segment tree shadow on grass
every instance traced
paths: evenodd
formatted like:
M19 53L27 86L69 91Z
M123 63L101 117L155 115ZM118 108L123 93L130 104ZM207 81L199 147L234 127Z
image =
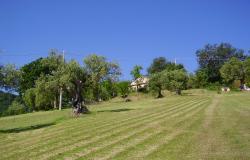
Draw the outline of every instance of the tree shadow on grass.
M118 109L110 110L106 110L96 111L99 112L121 112L134 110L136 109L132 109L124 108L122 109Z
M38 129L47 127L57 124L55 123L48 123L44 124L40 124L31 126L16 128L7 129L3 130L0 130L0 133L17 133L26 131Z

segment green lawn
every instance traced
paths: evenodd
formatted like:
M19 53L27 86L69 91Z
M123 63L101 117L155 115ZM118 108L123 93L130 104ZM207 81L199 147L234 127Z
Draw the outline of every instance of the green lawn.
M91 114L86 115L76 118L71 118L71 110L39 112L16 116L0 118L0 159L37 159L99 159L104 160L108 159L117 160L145 159L149 160L156 159L170 160L189 159L233 159L238 160L250 159L250 93L233 92L228 94L223 94L219 95L212 92L201 90L194 90L182 96L167 96L161 99L154 99L146 96L135 99L131 102L126 103L119 100L111 100L113 101L90 106Z

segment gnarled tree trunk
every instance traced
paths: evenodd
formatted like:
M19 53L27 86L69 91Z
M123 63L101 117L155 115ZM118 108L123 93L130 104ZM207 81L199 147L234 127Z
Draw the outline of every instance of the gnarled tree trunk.
M74 98L72 103L73 107L73 114L77 116L81 114L82 113L89 113L89 111L85 105L84 104L84 103L81 92L82 86L82 81L77 81L75 84L75 98Z

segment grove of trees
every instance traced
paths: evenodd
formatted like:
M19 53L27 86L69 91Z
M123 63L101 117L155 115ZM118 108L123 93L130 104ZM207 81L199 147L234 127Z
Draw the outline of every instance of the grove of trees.
M130 86L131 81L120 81L119 78L122 73L119 64L115 62L108 61L106 57L92 54L84 58L81 63L74 60L65 61L61 53L56 50L51 50L48 57L39 58L19 68L12 64L0 65L0 111L0 115L17 114L42 110L59 109L62 105L64 108L73 106L77 112L89 112L85 105L88 103L103 101L119 96L126 98L131 91ZM198 68L194 73L189 73L182 64L177 64L167 60L165 57L156 57L146 71L148 75L142 75L143 66L135 65L130 73L133 80L145 76L149 78L148 88L150 92L155 94L157 98L164 97L163 90L168 90L180 95L184 89L195 88L215 88L219 86L228 86L237 89L234 82L239 82L239 86L250 85L250 57L242 49L238 49L227 43L213 44L207 44L196 52Z

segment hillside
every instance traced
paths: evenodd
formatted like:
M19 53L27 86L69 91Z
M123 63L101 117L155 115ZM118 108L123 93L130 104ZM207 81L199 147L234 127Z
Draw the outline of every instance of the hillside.
M52 111L32 113L21 115L0 118L0 159L74 159L118 159L172 159L250 159L250 123L249 119L250 115L250 94L245 92L235 92L220 95L203 90L194 90L181 96L169 95L161 99L155 99L141 96L139 100L133 99L133 101L125 103L119 99L95 105L89 106L91 113L77 118L72 118L70 109L59 111Z

